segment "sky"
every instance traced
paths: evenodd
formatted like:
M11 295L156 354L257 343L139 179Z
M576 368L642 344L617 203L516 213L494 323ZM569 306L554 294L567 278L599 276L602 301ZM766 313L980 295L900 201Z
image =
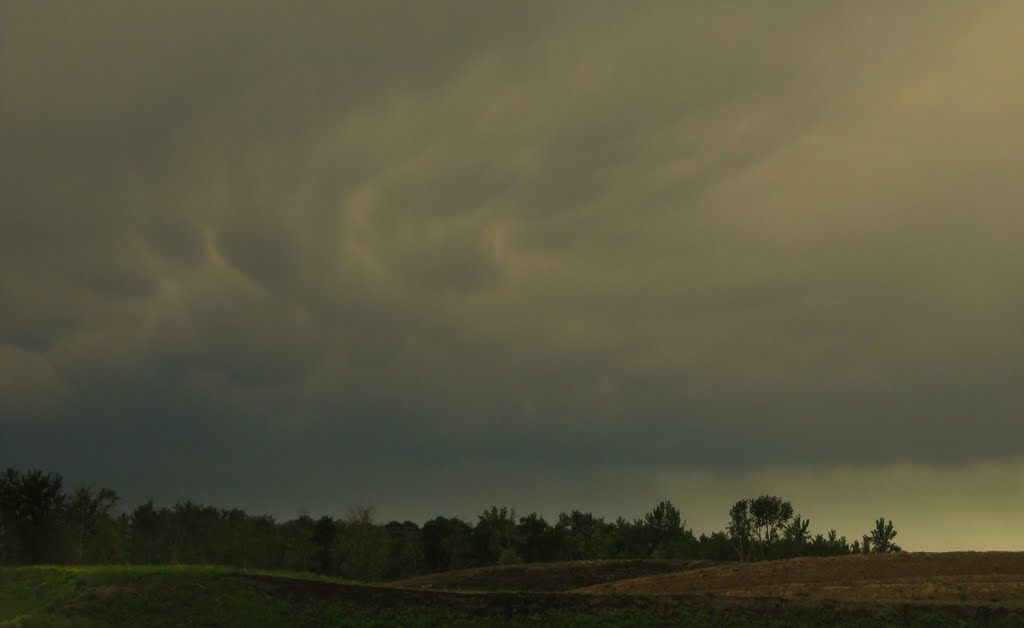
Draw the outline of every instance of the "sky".
M860 538L880 515L893 520L906 550L1024 549L1024 176L1022 2L882 2L352 1L0 2L0 466L57 471L69 486L88 483L116 488L128 508L149 496L166 505L183 498L289 518L301 511L342 516L352 504L372 504L382 520L475 515L494 504L553 517L572 508L631 519L669 498L697 533L723 529L733 501L767 492L789 499L815 530Z

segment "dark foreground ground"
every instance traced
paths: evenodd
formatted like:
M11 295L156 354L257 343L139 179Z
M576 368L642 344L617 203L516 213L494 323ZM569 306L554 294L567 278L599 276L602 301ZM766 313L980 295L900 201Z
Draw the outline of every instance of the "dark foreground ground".
M820 596L737 595L732 587L747 569L751 577L767 569L768 574L786 573L791 584L799 580L800 564L708 565L678 564L679 572L665 572L667 560L649 564L613 565L590 561L575 566L567 563L490 569L493 585L480 573L453 572L426 584L429 588L403 588L416 581L369 586L309 576L247 572L217 567L52 567L0 568L0 626L478 626L482 625L607 626L881 626L1024 626L1024 599L985 600L873 599L832 599ZM703 579L717 585L726 577L735 578L726 587L684 594L649 594L650 578L667 588ZM867 563L809 563L811 572L818 573L821 587L828 571L841 580L858 569L870 573ZM438 584L468 581L480 586L505 587L505 591L438 591ZM559 585L578 590L580 581L594 589L617 586L621 591L577 592L556 591ZM526 589L537 576L548 590L511 590L519 581ZM627 574L648 574L608 581L609 572ZM845 580L843 587L856 587L856 578ZM984 561L976 562L966 570L975 572ZM904 562L902 579L913 565ZM948 578L972 577L978 574L960 574ZM1005 569L1016 569L1004 557Z
M714 566L719 563L706 560L617 559L613 560L594 560L494 566L457 570L426 575L390 582L391 586L416 589L433 590L476 591L565 592L580 588L645 577L686 572Z

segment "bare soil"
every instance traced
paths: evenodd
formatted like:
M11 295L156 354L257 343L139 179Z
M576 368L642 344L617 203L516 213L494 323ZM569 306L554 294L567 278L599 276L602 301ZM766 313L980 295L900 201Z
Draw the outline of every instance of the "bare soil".
M243 578L271 585L275 595L298 596L331 600L342 600L362 608L408 608L442 610L488 616L511 617L556 611L573 612L629 608L646 608L657 605L649 597L627 594L589 595L548 592L417 590L389 586L345 584L294 579L262 575L251 575Z
M24 625L197 626L256 625L266 626L417 625L474 627L478 625L551 626L609 625L764 626L912 626L975 625L1024 627L1024 553L959 553L805 559L749 564L678 561L595 561L525 565L439 574L421 585L463 583L506 589L452 590L306 579L290 574L258 573L180 566L162 568L102 567L84 569L0 567L0 624ZM591 583L575 592L563 590L579 582Z
M903 553L891 555L859 555L817 558L803 558L755 563L726 563L685 571L618 580L579 588L574 592L591 594L694 595L745 598L776 598L871 603L890 603L975 604L1024 607L1024 552L950 552L946 553Z
M536 625L583 625L589 622L610 625L893 626L971 625L1024 626L1024 553L984 553L960 552L792 559L757 563L714 563L707 561L587 561L506 566L456 571L377 585L306 581L268 576L245 576L267 587L264 594L289 601L290 608L314 609L331 604L371 625L396 625L418 618L433 625ZM571 589L578 581L590 584Z
M598 584L630 579L682 572L713 566L716 562L703 560L594 560L566 562L537 563L495 566L444 572L390 582L389 586L409 589L432 590L467 591L562 592Z

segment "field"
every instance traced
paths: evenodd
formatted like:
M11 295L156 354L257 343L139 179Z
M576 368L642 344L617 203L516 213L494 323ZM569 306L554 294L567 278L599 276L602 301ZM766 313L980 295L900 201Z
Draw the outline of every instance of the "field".
M1024 608L1024 553L998 552L955 552L942 554L906 553L891 555L861 555L815 558L802 558L741 565L725 564L698 570L607 582L579 589L579 592L598 594L632 593L661 595L708 594L737 597L760 597L889 603L911 601L950 604L992 604Z
M258 572L216 567L0 567L0 626L325 626L406 625L422 626L531 625L581 626L614 625L747 625L751 626L830 625L857 626L892 625L969 625L1024 626L1024 553L951 553L803 558L755 564L715 563L704 561L590 561L493 567L437 574L381 585L365 585L309 575Z
M714 565L713 561L651 560L592 560L586 561L540 563L498 566L459 570L427 575L389 583L396 587L430 590L496 591L531 591L564 592L583 587L656 575L684 572Z

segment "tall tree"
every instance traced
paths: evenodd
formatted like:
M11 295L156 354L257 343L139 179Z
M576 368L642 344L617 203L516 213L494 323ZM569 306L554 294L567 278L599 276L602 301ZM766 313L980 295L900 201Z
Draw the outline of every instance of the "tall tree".
M349 508L349 515L338 528L339 572L343 577L364 580L378 580L383 577L389 552L388 536L385 530L374 522L374 509L369 506L354 506Z
M756 545L760 551L760 556L762 560L766 558L768 549L780 539L780 535L794 513L791 503L776 496L762 495L750 501L750 513L753 521Z
M165 507L158 509L151 498L134 509L129 518L129 555L132 562L138 564L153 564L171 562L173 558L172 516L169 510Z
M558 538L552 526L541 516L536 513L531 513L520 518L517 524L518 545L517 552L526 562L539 562L557 560L559 549Z
M418 525L410 521L401 522L391 521L384 526L387 536L387 545L389 550L386 567L383 576L387 579L394 579L418 574L424 572L425 562L421 530Z
M535 513L519 518L511 508L492 507L478 516L475 527L458 518L437 517L420 527L412 522L375 523L372 508L354 508L347 519L301 517L279 523L269 516L252 516L239 509L224 510L188 501L157 509L151 498L128 513L115 515L118 498L114 490L85 486L67 497L60 474L8 469L0 474L0 563L34 563L49 561L88 563L212 563L271 569L308 570L366 580L403 577L421 573L509 562L654 557L760 560L802 555L823 556L839 554L900 551L893 522L878 518L873 531L851 544L833 530L811 536L808 520L794 513L791 503L771 495L739 500L730 508L727 530L695 537L672 502L663 500L641 518L631 521L619 517L611 524L587 511L562 512L554 526Z
M571 560L586 560L608 558L611 527L600 517L595 517L592 513L573 510L569 514L561 513L555 528L561 537L564 550L564 558Z
M75 529L77 548L76 560L81 565L85 560L86 546L104 525L112 526L114 510L119 500L118 495L112 489L104 488L96 490L89 486L84 486L75 491L68 504L68 518Z
M304 513L295 519L285 522L280 526L283 545L282 563L286 569L298 571L311 571L314 567L313 561L316 556L317 545L314 541L314 529L316 524L308 514Z
M650 557L661 558L680 558L688 554L691 547L696 545L696 540L691 531L686 529L679 510L668 500L660 502L652 511L645 514L642 523L642 528L647 538L646 554Z
M17 528L17 511L18 494L20 483L20 472L12 468L7 468L0 476L0 563L5 563L16 558L18 553L16 536Z
M810 519L803 519L799 514L785 525L782 533L781 552L776 555L776 557L791 557L803 555L807 548L811 535L809 531ZM818 536L824 543L824 537L819 534Z
M750 559L752 551L754 528L754 523L750 511L750 499L742 499L734 503L729 512L730 519L727 528L728 534L740 561L744 562Z
M697 542L697 557L704 559L718 561L726 561L731 559L735 548L731 542L728 533L721 531L716 531L709 536L702 533Z
M632 521L620 516L610 525L609 556L615 558L629 558L648 557L651 552L652 544L650 531L646 529L642 518Z
M875 523L875 527L870 534L870 545L872 553L894 553L902 551L899 546L892 542L897 533L891 520L887 521L881 516ZM865 547L867 547L867 541L865 541Z
M66 502L66 496L62 491L63 479L60 474L44 472L40 470L31 470L9 478L13 481L13 523L16 528L20 547L19 558L22 562L35 563L56 560L61 557L61 541L60 518Z
M474 536L478 558L481 564L508 563L523 562L517 551L518 539L518 530L516 526L516 513L513 508L492 506L489 510L485 510L482 514L478 516L478 521L474 529Z
M758 497L740 500L734 504L730 510L729 535L740 560L763 560L769 557L776 558L798 550L807 537L807 524L798 516L796 521L791 522L794 512L792 504L776 496L762 495ZM787 533L793 543L785 543Z
M457 517L449 517L439 516L426 522L422 528L422 535L428 571L442 571L461 568L468 566L472 563L472 529L468 523Z
M316 549L316 559L319 572L328 575L335 575L337 571L334 556L334 546L338 529L337 522L331 517L323 515L315 524L313 530L313 542Z

